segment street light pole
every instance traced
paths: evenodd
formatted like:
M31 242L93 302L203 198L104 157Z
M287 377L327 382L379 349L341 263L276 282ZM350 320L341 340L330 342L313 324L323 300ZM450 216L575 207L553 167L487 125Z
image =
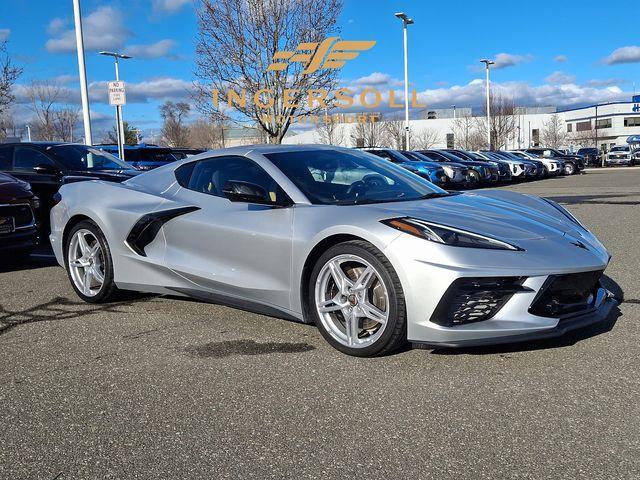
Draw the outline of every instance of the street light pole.
M490 86L489 67L495 63L494 61L487 59L483 59L479 61L485 64L486 76L486 100L487 122L487 133L488 149L492 151L491 136L491 127L490 104Z
M123 120L122 109L122 105L116 105L116 119L117 125L118 147L118 155L120 159L125 160L125 152L124 148L125 144L125 138ZM110 56L114 58L115 70L115 77L116 81L120 81L119 72L119 59L128 59L132 58L131 56L114 52L100 51L100 55Z
M453 113L453 118L455 121L456 117L456 105L452 105Z
M85 63L81 13L79 0L73 0L75 28L77 52L79 73L81 100L82 105L85 143L87 145L92 145L92 139L90 113Z
M407 26L414 23L413 19L409 18L404 12L399 12L394 15L403 21L403 33L404 55L404 86L405 108L405 149L410 150L409 141L409 134L410 130L409 125L409 110L408 87L408 49L407 30Z

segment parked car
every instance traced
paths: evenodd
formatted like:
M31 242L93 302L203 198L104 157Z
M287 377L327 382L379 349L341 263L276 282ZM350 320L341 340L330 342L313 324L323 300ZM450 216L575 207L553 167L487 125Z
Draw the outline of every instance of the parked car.
M498 181L505 182L511 181L512 177L509 165L501 159L487 159L468 151L457 149L445 149L445 151L468 161L485 161L492 165L496 166L498 169Z
M97 303L112 301L120 289L177 295L314 324L329 343L343 353L362 357L388 354L413 341L435 347L462 347L526 341L559 336L571 330L604 323L617 302L600 282L611 257L604 245L563 207L550 200L505 190L491 190L470 193L448 192L407 172L399 166L354 149L313 145L268 145L229 148L197 159L181 160L129 180L126 185L105 182L65 184L60 191L60 201L53 209L51 243L58 263L66 268L70 284L82 301ZM369 178L348 184L334 181L348 172Z
M426 162L442 168L446 175L446 182L443 184L449 187L458 186L466 186L470 180L469 177L469 169L462 164L450 162L437 162L431 159L427 156L421 153L412 151L401 151L402 154L410 160L416 162Z
M555 176L564 174L564 163L562 160L543 157L538 156L533 154L521 151L515 150L505 152L519 159L523 159L529 161L541 162L545 169L547 175Z
M469 174L472 184L486 184L497 183L499 176L497 167L486 162L473 161L469 161L441 150L416 150L430 157L433 155L436 159L433 161L461 163L469 168Z
M126 145L124 151L125 161L133 168L144 171L153 169L175 161L179 158L183 158L182 154L174 155L172 148L146 144L140 144L136 145ZM110 153L116 157L118 153L117 145L108 144L96 145L97 148Z
M420 176L437 185L445 184L447 180L447 176L443 168L437 164L432 162L416 162L411 160L396 150L384 148L366 148L362 150L397 164L406 169Z
M532 176L535 171L534 165L529 162L521 160L517 161L508 159L509 160L500 159L508 164L511 172L511 179L520 181ZM482 158L488 161L491 161L496 159L492 152L484 151L473 152L477 157Z
M638 162L638 151L634 151L629 145L625 145L621 146L613 146L607 154L605 159L605 163L607 166L616 165L622 165L633 166L640 162Z
M171 147L171 152L173 156L177 159L182 159L202 153L207 150L201 149L183 148L179 148Z
M563 154L555 149L549 148L530 148L522 150L540 157L562 160L564 163L564 174L570 175L579 173L584 170L584 161L581 156Z
M29 184L10 175L0 173L0 255L5 256L9 255L13 258L28 255L38 243L39 239L37 218L36 213L39 208L39 200L33 193Z
M581 148L575 153L584 159L586 166L594 167L598 167L602 166L602 157L601 153L597 148L593 147L586 148Z
M34 193L40 200L40 208L36 215L41 219L42 232L48 233L49 219L49 212L54 203L53 197L63 183L85 180L103 180L120 182L140 173L109 153L85 145L54 142L7 143L0 145L0 171L7 173L30 184Z

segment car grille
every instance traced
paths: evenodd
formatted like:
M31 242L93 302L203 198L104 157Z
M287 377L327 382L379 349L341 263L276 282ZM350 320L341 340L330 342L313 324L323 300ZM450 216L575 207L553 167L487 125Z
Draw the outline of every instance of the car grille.
M442 326L450 327L462 324L487 320L493 317L511 297L515 292L527 290L522 285L526 277L466 277L455 280L446 291L431 317L432 322Z
M589 272L549 276L543 285L529 308L531 314L544 317L560 317L577 313L588 309L593 305L603 272L603 270Z
M33 225L35 220L32 210L29 204L12 204L10 205L0 205L0 217L13 217L15 220L15 228L27 227Z

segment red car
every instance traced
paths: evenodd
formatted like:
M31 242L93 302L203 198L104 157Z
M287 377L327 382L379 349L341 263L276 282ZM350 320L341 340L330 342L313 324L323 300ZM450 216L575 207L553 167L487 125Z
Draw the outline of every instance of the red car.
M39 207L39 200L33 193L28 183L17 179L11 175L0 173L0 255L14 258L18 255L28 255L38 243L39 239L38 232L38 223L35 213Z

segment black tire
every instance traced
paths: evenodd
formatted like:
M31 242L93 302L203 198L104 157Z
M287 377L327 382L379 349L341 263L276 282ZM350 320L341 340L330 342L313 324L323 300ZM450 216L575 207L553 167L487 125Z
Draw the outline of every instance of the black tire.
M473 170L469 170L470 183L469 181L470 186L477 186L479 185L481 180L480 175L477 171Z
M564 166L564 174L567 175L572 175L577 172L576 171L575 165L571 162L566 162Z
M113 263L108 243L103 233L95 223L89 220L85 220L75 225L66 237L63 253L64 253L64 263L70 283L78 296L84 301L88 303L104 303L115 300L121 292L116 286L114 282ZM69 247L71 240L76 232L82 229L89 230L94 236L100 244L103 254L102 260L104 271L104 281L98 293L93 296L88 296L82 293L77 287L71 275L69 264Z
M406 310L403 290L399 279L393 267L389 261L376 247L365 241L354 240L338 244L328 249L317 261L312 271L307 289L307 299L311 318L327 342L339 351L349 355L361 357L368 357L388 355L402 348L407 342ZM315 285L322 267L332 258L341 254L351 254L359 256L371 264L377 271L386 288L389 295L389 317L384 331L380 338L371 345L360 348L353 348L342 344L332 337L322 324L315 304Z

